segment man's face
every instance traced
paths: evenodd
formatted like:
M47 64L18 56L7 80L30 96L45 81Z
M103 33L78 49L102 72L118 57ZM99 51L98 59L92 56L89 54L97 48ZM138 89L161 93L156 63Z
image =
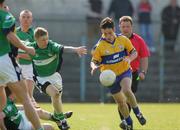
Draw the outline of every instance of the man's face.
M21 26L24 27L30 27L32 23L32 13L30 12L24 12L22 13L21 13L19 18Z
M124 36L125 35L126 37L130 37L132 33L132 24L128 21L121 21L123 22L119 23L120 30Z
M45 36L42 36L36 39L37 43L40 49L41 47L42 49L47 47L48 42L49 38L48 35L43 35Z
M103 34L105 39L109 42L113 42L115 38L114 29L110 28L105 28L107 29L101 29L102 34Z

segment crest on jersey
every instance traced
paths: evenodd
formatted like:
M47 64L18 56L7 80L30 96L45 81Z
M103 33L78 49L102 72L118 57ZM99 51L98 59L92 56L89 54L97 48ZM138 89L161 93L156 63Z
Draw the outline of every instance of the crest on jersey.
M111 53L110 52L109 50L105 50L105 54L107 55Z
M12 111L12 107L11 106L7 106L7 109L9 112Z

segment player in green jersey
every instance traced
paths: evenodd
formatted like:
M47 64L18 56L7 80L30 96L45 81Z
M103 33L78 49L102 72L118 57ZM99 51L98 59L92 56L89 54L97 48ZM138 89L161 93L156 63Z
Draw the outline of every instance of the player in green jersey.
M35 101L33 97L34 84L33 79L33 72L32 61L28 54L24 53L26 52L18 48L18 53L17 58L19 63L22 70L22 74L24 79L25 79L27 84L28 92L30 96L32 102L37 108L37 103ZM20 26L16 28L16 33L19 38L24 41L32 42L34 41L34 29L32 27L32 18L33 20L32 12L28 10L22 10L19 17L20 25ZM25 43L27 42L23 42Z
M0 113L0 116L4 116L4 120L6 128L9 130L30 130L32 129L32 125L31 124L25 115L23 106L21 105L15 105L14 101L15 99L15 95L6 87L7 102L5 108L4 108L2 113ZM40 118L44 120L50 121L54 121L56 122L58 120L55 120L50 112L43 110L39 108L36 109L36 110ZM53 130L53 126L52 128L51 124L43 123L43 126L45 130ZM72 113L67 112L64 114L66 118L70 118Z
M38 115L30 101L29 97L27 93L26 86L24 82L21 78L21 73L20 69L17 64L14 57L11 53L11 48L10 44L11 44L21 49L26 51L28 53L34 55L35 53L34 49L30 47L28 47L21 43L21 42L15 34L14 32L15 28L15 19L13 15L8 11L3 10L5 6L4 1L6 0L0 0L0 18L1 16L0 23L0 70L0 86L6 85L15 93L17 97L23 105L27 116L33 125L36 130L42 130L43 128L41 127ZM0 103L1 105L1 101Z
M68 130L69 126L66 121L63 114L61 97L62 93L62 80L61 76L57 71L57 70L61 64L62 60L62 56L63 52L68 52L77 53L80 57L88 52L84 46L76 47L68 46L64 46L53 41L49 40L49 36L47 30L43 28L39 27L35 29L34 38L35 36L35 42L29 44L29 46L35 47L34 48L36 52L36 55L32 56L34 68L37 74L37 79L40 85L42 91L50 96L54 109L54 118L59 119L61 120L61 124L57 126L62 130Z

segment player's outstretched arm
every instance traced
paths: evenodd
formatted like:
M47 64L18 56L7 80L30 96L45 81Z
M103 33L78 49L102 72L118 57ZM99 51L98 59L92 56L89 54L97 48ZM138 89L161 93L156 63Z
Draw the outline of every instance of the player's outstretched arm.
M86 54L87 54L87 50L85 46L76 47L68 46L64 46L64 52L75 53L77 53L80 57Z
M16 47L21 49L27 52L28 54L35 55L35 51L34 48L26 46L22 43L19 39L13 32L9 32L7 35L7 39Z

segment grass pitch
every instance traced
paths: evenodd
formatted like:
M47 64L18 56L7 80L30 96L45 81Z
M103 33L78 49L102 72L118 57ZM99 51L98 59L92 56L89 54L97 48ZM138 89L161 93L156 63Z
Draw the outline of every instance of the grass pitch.
M68 121L71 127L71 130L120 130L119 125L120 122L117 110L117 105L115 104L85 104L74 103L70 104L64 104L64 111L72 110L74 112L73 115ZM139 105L143 113L147 119L147 123L145 126L141 126L138 122L132 111L131 113L134 123L134 130L180 130L180 104L169 104L171 103L165 104L156 104L150 103L146 104L144 103ZM40 104L40 106L44 109L52 112L53 110L51 105L49 104ZM59 130L55 123L51 122L48 123L52 123L55 128L55 130Z

